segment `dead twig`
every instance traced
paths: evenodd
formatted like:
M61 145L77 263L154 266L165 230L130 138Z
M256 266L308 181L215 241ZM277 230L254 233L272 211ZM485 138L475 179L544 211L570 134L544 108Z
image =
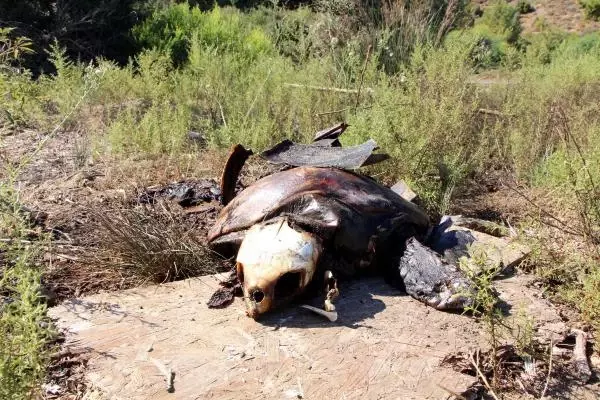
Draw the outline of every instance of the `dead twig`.
M167 388L167 392L171 393L174 392L174 385L175 373L172 369L153 357L149 357L149 358L165 378Z
M549 384L552 372L553 360L553 343L551 339L550 344L550 357L549 361L548 372L543 390L540 399L541 400L545 399L545 397Z
M538 204L522 192L516 188L516 184L515 186L503 182L507 187L516 193L529 203L538 209L539 212L551 219L557 222L560 226L560 228L546 221L540 221L548 225L556 228L561 229L566 233L576 236L582 236L583 232L578 231L574 229L566 223L543 208Z
M361 71L359 87L358 88L356 99L356 103L354 108L356 113L360 102L360 95L364 80L364 76L368 63L369 60L372 47L370 44L367 49L367 53L365 59L362 71Z
M225 127L226 128L228 127L227 124L224 113L223 108L220 102L217 99L217 103L219 107L222 120L223 124Z
M333 87L322 87L292 83L284 83L284 86L296 88L300 88L305 89L323 91L327 91L343 93L351 94L355 94L360 93L358 89L337 88ZM363 88L362 91L372 94L375 91L371 88Z
M470 355L470 361L476 370L476 371L484 384L489 393L495 400L499 400L499 397L498 397L489 383L487 379L480 369L478 364L475 360L472 353Z
M316 116L322 116L334 114L341 113L348 111L352 109L352 107L347 107L342 109L330 111L319 113L313 114ZM354 109L369 109L374 107L371 105L367 106L364 106L356 108Z
M441 389L448 393L450 395L457 399L463 400L467 400L468 399L464 396L454 391L453 391L438 383L436 385Z
M497 116L502 118L512 116L503 113L499 111L495 110L481 108L476 111L479 113L484 114Z

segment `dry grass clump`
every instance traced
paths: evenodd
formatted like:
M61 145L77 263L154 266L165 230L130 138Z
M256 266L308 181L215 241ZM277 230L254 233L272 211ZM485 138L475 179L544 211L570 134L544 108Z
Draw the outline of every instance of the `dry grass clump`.
M127 275L145 282L159 283L219 272L225 269L221 258L204 245L196 226L185 220L185 216L172 210L173 206L163 202L152 206L108 209L94 213L98 224L98 232L103 262L120 269Z

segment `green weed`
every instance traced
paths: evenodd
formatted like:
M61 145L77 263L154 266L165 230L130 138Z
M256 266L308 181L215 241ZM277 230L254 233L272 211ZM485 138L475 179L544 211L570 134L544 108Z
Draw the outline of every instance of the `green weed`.
M519 13L522 14L527 14L535 11L535 7L527 0L521 0L517 3L516 7Z
M46 366L49 360L48 340L53 336L46 315L46 306L40 294L41 270L38 266L41 252L46 241L44 237L33 231L28 219L30 215L20 204L18 194L15 190L16 171L3 164L2 178L0 184L0 337L0 399L23 399L31 397L45 375ZM0 80L2 89L10 88L14 78L17 86L23 84L18 71L11 68L20 61L21 54L30 52L30 43L25 37L10 38L11 29L0 29ZM6 108L5 117L13 126L16 122L15 117L17 113L14 108Z
M269 52L273 47L270 40L260 28L249 24L247 19L243 19L240 12L231 8L214 7L210 12L203 12L197 7L191 7L186 3L179 3L157 10L141 24L134 27L133 33L143 47L157 49L165 53L170 54L175 65L181 65L187 61L189 50L193 40L204 47L212 48L219 52L234 52L240 57L249 61Z
M600 1L598 0L579 0L580 5L582 6L584 10L586 15L588 18L597 20L600 19Z
M2 261L0 268L0 334L3 338L0 342L0 399L22 399L31 398L44 377L49 360L50 351L48 344L53 335L47 318L45 301L41 295L41 275L42 271L39 267L41 253L48 241L34 233L28 221L28 212L21 207L11 179L0 182L0 235L3 239L0 243L0 254Z

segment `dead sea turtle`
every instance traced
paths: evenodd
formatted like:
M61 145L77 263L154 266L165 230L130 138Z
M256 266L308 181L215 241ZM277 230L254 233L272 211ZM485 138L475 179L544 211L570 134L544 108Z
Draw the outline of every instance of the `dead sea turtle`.
M440 236L424 211L389 188L364 175L337 168L304 166L287 170L267 176L245 189L222 210L208 236L209 244L219 253L236 255L236 275L242 287L248 315L254 318L295 298L312 285L329 285L328 289L332 289L331 275L336 278L354 277L366 273L380 273L391 283L418 299L438 309L459 309L464 307L469 284L457 268L444 262L437 253L422 245L430 238Z

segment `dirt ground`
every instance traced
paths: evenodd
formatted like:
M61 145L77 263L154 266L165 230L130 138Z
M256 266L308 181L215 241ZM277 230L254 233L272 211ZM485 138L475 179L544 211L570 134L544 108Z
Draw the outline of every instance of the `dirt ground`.
M267 323L257 323L244 316L239 300L226 310L209 310L204 304L217 285L216 279L207 277L151 287L110 264L114 260L103 251L103 236L98 234L98 212L139 207L144 189L190 179L218 179L227 153L208 151L152 158L137 159L101 158L95 155L90 139L77 132L62 132L50 138L18 177L21 203L43 216L33 231L50 233L52 239L45 256L44 284L50 305L59 305L51 311L64 333L63 350L54 361L45 396L49 398L77 399L96 390L111 398L166 398L168 394L153 358L176 369L176 398L228 398L240 398L242 392L260 398L448 398L453 393L479 393L482 387L473 368L463 367L465 354L477 349L485 353L486 346L481 327L465 316L435 312L407 297L400 296L380 281L358 282L346 288L340 304L341 322L332 325L321 322L317 317L298 310L275 315ZM528 192L523 196L517 195L518 185L500 172L490 172L456 197L452 212L517 226L521 222L540 213L532 201L560 209L561 205L547 201L553 194ZM544 301L531 279L520 275L502 284L515 308L524 294L541 326L574 326L573 315ZM0 155L15 167L25 154L32 154L44 137L29 130L4 138ZM221 207L213 201L191 213L174 207L197 232L201 241ZM562 389L553 381L560 398L595 398L597 386L583 387L575 381ZM241 188L274 169L253 159L243 168ZM152 344L153 352L142 351ZM181 334L181 326L190 334ZM544 365L538 370L543 377Z

